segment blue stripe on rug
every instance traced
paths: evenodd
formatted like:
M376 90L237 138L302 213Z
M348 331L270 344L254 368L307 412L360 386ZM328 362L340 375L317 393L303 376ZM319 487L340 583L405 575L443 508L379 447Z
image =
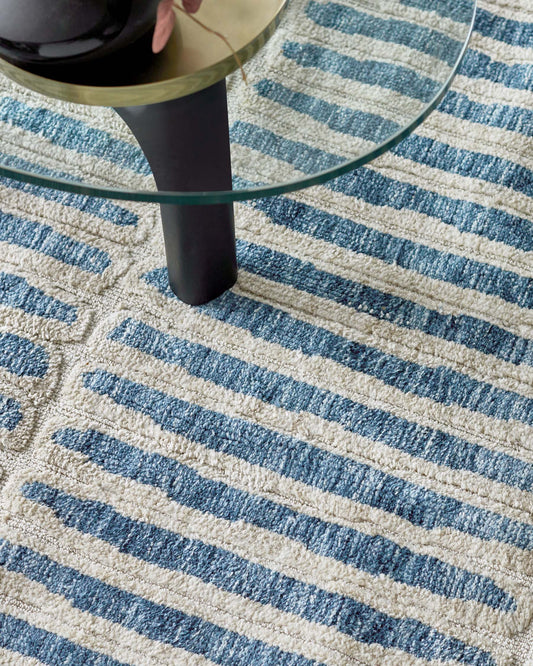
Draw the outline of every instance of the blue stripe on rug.
M101 274L111 265L111 260L108 254L102 250L54 231L52 227L11 215L0 210L0 240L25 248L30 249L87 272Z
M511 45L530 48L533 43L533 24L503 17L477 6L474 30L484 36ZM455 0L400 0L401 4L428 11L433 11L442 16L460 22L470 22L472 11L472 4L470 0L462 2Z
M352 301L345 303L350 307L382 320L389 321L398 326L412 330L419 330L430 335L490 354L516 365L523 363L533 366L533 340L522 338L485 321L464 315L446 315L426 308L410 301L358 284ZM151 271L143 276L146 283L154 287L162 294L169 298L176 298L169 285L167 268L162 268ZM221 299L216 303L223 308L209 308L209 314L225 321L224 311L231 317L231 307L246 308L249 313L254 301L241 300L236 296L226 296L228 300L235 297L238 302L230 303ZM242 251L246 249L239 240L238 245L240 260ZM277 276L273 273L269 279L275 280ZM327 294L327 299L336 294ZM246 262L246 257L242 256L242 262ZM254 307L261 308L257 302ZM251 272L257 270L252 267Z
M252 663L279 664L286 666L318 666L317 662L246 637L175 609L148 600L81 573L75 569L61 565L47 557L25 547L13 545L0 539L0 565L11 571L17 572L43 585L52 593L62 595L75 607L83 611L121 625L151 639L204 656L215 663L230 666L248 666ZM117 529L99 522L113 511L104 504L83 502L40 484L24 486L27 496L43 502L56 500L55 508L58 512L70 502L72 509L82 509L69 520L79 529L94 534L100 538L118 542L120 552L127 552L139 546L136 540L129 547L122 537L123 517L117 514ZM168 543L151 541L152 536L157 536L157 527L139 524L144 530L143 536L148 539L143 546L144 553L152 552L154 561L158 554L166 554L172 558L183 557L186 553L168 553ZM207 562L198 562L197 567L210 566ZM86 522L93 522L92 529ZM152 548L147 548L148 543L152 543Z
M334 131L357 137L380 144L401 128L397 123L385 119L378 115L370 113L339 106L316 97L292 90L283 85L268 79L263 79L254 85L260 96L264 97L277 103L305 114L322 123Z
M377 230L347 218L341 217L286 197L275 197L255 200L245 204L266 214L272 223L310 236L358 253L377 258L390 265L397 265L437 280L442 280L466 289L474 289L483 293L493 295L525 308L533 308L533 279L521 276L493 265L432 248L414 241ZM395 312L399 302L405 302L402 298L395 301Z
M0 427L10 432L14 431L22 419L23 417L21 405L15 400L0 393Z
M426 11L433 11L446 18L449 18L457 22L466 23L470 24L472 17L472 0L399 0L400 4L412 7Z
M16 275L0 271L0 304L23 310L26 313L71 324L77 320L77 308L48 295L43 291L29 284L26 279Z
M395 154L412 161L464 177L477 179L509 188L529 197L533 196L533 172L524 166L503 158L492 155L459 148L425 137L412 134L390 150Z
M0 100L0 121L36 134L60 147L96 157L143 175L150 175L151 171L146 158L139 147L120 140L102 130L93 128L80 121L43 107L33 107L10 97L5 97Z
M49 358L47 352L42 346L35 344L31 341L11 333L4 332L0 332L0 367L4 368L11 373L20 376L29 376L41 378L45 376L49 368Z
M474 79L483 79L500 84L508 88L531 91L533 90L533 68L528 64L517 64L509 65L505 63L492 60L487 54L472 49L468 49L458 71L458 74Z
M533 340L523 338L484 320L466 315L451 315L432 310L416 303L355 282L343 282L341 278L328 285L332 291L321 291L319 283L291 283L297 289L309 289L309 293L315 293L321 297L332 300L381 320L388 321L398 326L411 330L418 330L438 338L452 342L499 358L515 365L525 364L533 367ZM266 278L275 281L280 277L275 271L275 265L271 264L261 271ZM242 259L242 265L246 265L250 272L255 273L259 270L246 254ZM239 249L244 255L246 248L239 243ZM166 274L160 277L162 282L169 279ZM321 278L321 274L313 272L314 277Z
M526 167L493 155L457 148L429 138L412 134L391 149L392 153L414 162L466 177L478 179L513 189L527 196L533 196L533 173ZM256 85L259 95L286 107L306 115L323 124L335 132L367 140L378 144L388 139L401 129L401 125L372 114L337 105L304 93L299 93L271 80L263 79Z
M489 127L496 127L519 133L529 137L533 136L533 113L532 109L515 107L499 103L483 103L472 101L464 94L451 90L446 95L437 108L440 111L473 123L485 125Z
M108 338L152 356L169 364L181 366L192 375L215 383L233 391L257 398L291 412L309 412L329 421L338 423L348 430L429 461L455 469L466 470L527 491L533 490L533 465L499 452L495 452L442 432L423 427L379 409L372 409L331 392L218 352L203 345L190 342L161 332L139 321L126 319L109 334Z
M238 249L241 265L249 271L269 279L287 284L321 297L355 308L367 299L361 298L361 290L366 288L362 285L344 277L318 269L312 263L273 249L242 240L238 240ZM504 292L503 296L497 293L496 289L479 289L472 272L470 283L458 284L463 288L474 289L484 293L488 292L530 310L533 306L533 281L503 271L497 278L502 278L500 283ZM412 307L414 302L367 287L374 298L367 300L369 307L372 303L375 308L384 307L388 296L392 299L390 303L397 307L406 304L411 317L417 313L420 318L426 318L431 310L422 306ZM529 339L526 347L520 350L521 355L516 359L532 365L533 359L529 356L530 346ZM416 320L411 319L411 326L418 328ZM485 286L481 275L480 279L481 287ZM434 259L429 251L427 259ZM398 312L394 320L401 320ZM459 260L457 270L462 266ZM513 276L516 280L513 285Z
M405 392L428 398L447 405L455 404L472 411L477 411L492 417L505 420L513 419L533 425L533 401L527 397L480 382L456 371L440 366L432 368L406 361L344 338L321 328L313 326L267 304L248 300L230 292L225 294L210 305L201 306L201 310L213 317L250 331L256 336L281 345L289 349L297 349L310 356L318 355L338 362L353 370L366 373ZM253 247L254 255L241 263L243 267L267 278L275 276L278 282L292 285L293 274L299 289L306 289L305 283L312 284L306 288L312 293L329 297L343 285L343 279L317 270L310 264L304 264L293 257L261 248L256 251ZM260 258L269 263L272 274L263 264L256 262ZM286 256L286 265L281 264Z
M123 662L120 662L106 655L94 651L72 642L58 635L32 625L25 621L0 612L0 647L23 656L35 659L41 663L53 666L64 664L91 666L129 666Z
M361 167L356 170L325 183L324 187L362 200L376 206L387 206L396 210L412 210L435 218L460 230L478 235L513 246L525 252L533 249L533 224L527 219L518 217L501 210L487 207L465 200L451 198L414 185L391 178L366 167ZM346 163L346 159L286 138L252 124L236 120L231 129L232 141L288 163L306 174L314 174Z
M136 226L138 222L138 216L130 210L121 207L106 199L75 194L60 190L43 187L19 181L5 177L1 177L0 182L7 187L25 192L25 193L77 209L86 214L97 217L118 226ZM15 156L0 152L0 162L3 166L7 166L31 173L69 181L75 183L81 181L77 178L69 174L44 167L40 165Z
M83 432L72 429L65 429L53 433L53 440L66 448L79 452L107 471L161 489L172 501L232 522L243 521L302 543L313 552L335 559L376 576L384 575L408 585L427 589L435 594L447 597L474 600L504 612L516 611L516 601L490 579L453 566L434 557L418 554L380 535L370 536L361 532L300 513L278 503L229 486L222 482L203 477L192 469L172 459L136 448L116 439L93 430Z
M453 67L463 46L463 42L452 38L441 32L409 22L392 19L383 19L371 16L337 3L319 3L311 0L306 9L307 16L317 24L350 35L364 35L377 40L403 45L439 59ZM475 79L484 79L515 89L531 90L533 83L533 73L529 64L509 64L493 60L483 52L468 49L459 68L459 74Z
M284 56L296 62L303 67L311 67L349 79L370 85L392 90L415 99L427 102L431 101L441 88L441 84L406 67L395 64L371 60L359 60L315 44L286 41L282 47Z
M364 167L329 182L326 186L347 195L356 197L377 206L388 206L396 210L412 210L438 219L444 223L452 225L461 231L479 235L517 248L525 252L533 250L533 224L530 220L516 216L496 208L491 208L466 200L456 199L433 192L414 185L387 177L373 170Z
M268 304L247 300L230 292L224 295L211 304L199 308L208 315L252 332L254 336L279 344L288 349L298 350L309 356L319 356L330 359L355 371L364 373L400 390L447 405L457 405L468 410L506 421L514 419L533 426L533 399L474 379L464 374L441 365L432 368L402 359L348 339L298 319ZM290 278L285 279L284 269L289 274L293 268L299 277L298 288L306 290L305 282L311 282L315 286L311 290L316 293L323 289L326 297L341 284L335 276L318 271L310 264L303 264L295 259L278 272L273 271L279 283L291 284ZM268 252L258 252L241 266L267 278L269 272L256 262L259 257L273 261Z
M106 504L90 500L82 500L40 483L31 483L22 488L24 495L34 501L49 507L68 526L111 543L121 551L162 568L184 572L227 591L286 612L298 615L311 622L334 628L356 640L368 643L376 643L386 648L393 647L425 659L455 660L467 664L494 664L488 653L438 632L427 625L410 618L394 618L353 599L323 590L244 559L226 550L123 516ZM255 652L254 663L262 663ZM284 663L280 660L268 662L264 655L265 663ZM270 648L274 654L280 650Z
M309 174L315 174L321 171L345 164L348 159L321 150L304 143L287 139L268 130L243 121L235 121L230 130L231 141L257 150L276 159L284 161L303 172Z
M476 11L475 30L482 35L511 45L527 48L531 48L533 41L533 23L519 21L499 16L485 9L478 6Z
M283 46L283 52L286 57L293 60L303 67L312 67L349 79L395 91L407 96L429 103L442 87L440 83L401 66L369 60L361 61L318 45L286 41ZM498 103L483 103L470 100L465 94L450 90L438 106L438 110L468 121L510 130L529 136L533 136L533 110L526 108L521 108Z
M389 18L376 17L356 10L351 7L333 2L321 3L311 0L306 7L306 16L320 26L336 30L342 33L350 35L362 35L373 39L405 46L411 49L416 50L441 60L451 66L455 64L458 55L463 45L461 41L454 39L442 32L412 22Z
M446 527L486 540L508 543L524 550L533 550L533 526L515 521L509 518L436 493L383 472L370 466L320 449L301 441L239 418L232 418L187 402L146 386L115 375L105 370L97 370L83 374L83 386L98 395L107 396L117 404L146 416L165 430L181 435L210 449L240 458L251 464L260 465L281 475L320 489L396 515L423 529L430 530Z

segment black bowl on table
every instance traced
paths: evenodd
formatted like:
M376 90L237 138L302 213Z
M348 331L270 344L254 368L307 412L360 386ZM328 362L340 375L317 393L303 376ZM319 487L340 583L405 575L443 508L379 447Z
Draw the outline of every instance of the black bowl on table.
M154 27L159 0L0 0L0 56L21 67L65 65L87 63L114 53L134 43Z

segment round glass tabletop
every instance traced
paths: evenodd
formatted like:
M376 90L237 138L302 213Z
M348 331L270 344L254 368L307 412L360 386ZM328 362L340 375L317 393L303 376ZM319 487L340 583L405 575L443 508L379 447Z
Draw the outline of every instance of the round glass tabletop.
M116 199L189 204L220 203L275 195L321 183L361 166L397 144L418 126L437 105L451 84L467 47L475 13L475 0L218 0L205 0L197 17L210 27L224 33L244 63L246 82L224 42L181 13L168 47L158 55L128 51L97 65L55 70L53 78L0 61L0 175L61 190ZM129 129L111 107L146 105L177 98L205 88L226 76L233 188L226 191L158 191L143 153ZM66 165L53 161L53 146L75 150L80 156ZM56 116L69 119L68 130L57 131Z

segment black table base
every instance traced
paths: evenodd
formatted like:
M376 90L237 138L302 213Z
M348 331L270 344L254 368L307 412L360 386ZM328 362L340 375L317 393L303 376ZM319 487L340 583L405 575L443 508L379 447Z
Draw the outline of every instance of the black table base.
M224 191L232 188L229 133L225 81L223 80L208 88L188 96L165 102L143 106L123 107L115 109L128 125L138 141L151 167L159 191ZM216 298L235 283L237 276L233 204L198 205L162 204L161 210L170 286L176 295L187 304L198 305Z

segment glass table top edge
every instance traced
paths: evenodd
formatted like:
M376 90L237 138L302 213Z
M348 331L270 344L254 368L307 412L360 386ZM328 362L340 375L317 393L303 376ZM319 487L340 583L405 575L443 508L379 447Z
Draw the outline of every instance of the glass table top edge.
M5 177L39 186L58 189L71 193L117 200L170 204L201 205L236 202L284 194L324 183L347 173L370 162L395 146L410 134L432 113L449 90L467 51L473 30L477 8L477 0L472 0L472 14L461 50L447 78L439 90L420 113L407 125L364 154L355 159L310 175L280 183L253 186L245 189L234 189L225 191L181 192L146 190L127 190L43 176L0 164L0 175ZM269 28L273 30L281 18L287 4L285 2ZM235 69L233 57L226 59L231 60Z

